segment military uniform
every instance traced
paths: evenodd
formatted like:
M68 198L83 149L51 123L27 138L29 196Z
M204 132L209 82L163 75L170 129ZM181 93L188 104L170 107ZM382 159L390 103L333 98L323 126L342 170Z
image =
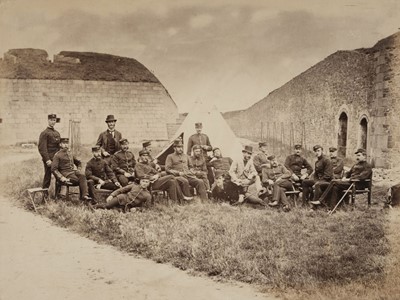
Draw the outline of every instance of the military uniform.
M258 174L261 175L262 173L262 165L267 164L268 162L267 156L265 153L261 152L257 154L256 154L253 159L254 166Z
M333 157L331 158L330 159L332 164L333 170L333 178L336 179L341 179L342 177L344 165L343 159L337 157Z
M313 168L305 158L301 156L296 154L292 154L287 157L284 164L286 168L299 177L301 176L301 170L305 168L307 169L307 174L309 175L313 172Z
M200 133L201 134L196 133L189 137L187 147L187 155L190 156L192 152L192 149L194 145L206 146L206 152L203 148L203 152L202 150L204 156L207 156L207 151L211 151L212 149L209 138L206 134Z
M355 183L357 189L361 189L367 187L368 183L362 181L371 178L372 172L372 166L365 161L361 161L356 163L345 175L345 177L351 179L349 181L335 180L330 183L328 187L322 195L319 201L326 204L332 209L337 203L342 192L350 187L351 183L351 180L359 180L360 182Z
M289 206L290 204L287 199L285 192L293 189L293 183L289 180L291 176L291 172L284 166L280 164L273 166L272 164L268 167L264 167L262 170L262 179L264 186L268 180L273 180L273 189L272 200L277 203L281 202L285 206Z
M42 185L43 188L49 188L51 181L51 166L47 166L46 161L52 161L55 154L59 151L60 135L58 131L51 127L47 127L40 135L38 145L38 149L43 161L44 165L44 177Z
M118 181L114 173L104 159L100 158L93 158L87 162L85 172L86 177L88 181L89 192L91 197L94 198L95 195L94 190L94 185L99 183L100 179L105 182L101 187L102 189L109 190L115 190L119 187L115 185Z
M317 161L315 162L315 166L314 179L306 179L302 182L303 192L303 203L306 203L306 201L311 201L310 197L312 192L312 187L315 187L313 199L314 201L319 199L321 195L323 190L324 190L329 186L329 182L333 179L333 171L332 164L329 158L324 155L320 156L322 157L318 157Z
M146 202L151 200L151 196L150 192L146 189L144 189L139 185L134 183L121 188L114 191L109 195L112 196L110 197L117 198L119 205L126 206L136 207L141 206Z
M124 186L128 185L130 179L127 178L124 174L125 172L129 173L133 175L136 162L134 154L130 151L123 151L121 150L117 152L112 156L111 163L112 169L115 173L119 182L120 182L122 186Z
M208 177L207 178L208 172L206 162L204 156L197 157L195 156L191 156L190 158L191 170L194 175L198 178L202 180L203 180L206 190L210 190L210 186L209 182Z
M167 156L165 165L165 169L167 173L174 175L179 184L184 195L190 197L189 185L195 188L200 196L201 199L206 200L207 198L206 189L204 183L201 179L196 178L194 174L190 170L192 166L188 156L186 154L182 154L172 153ZM180 176L180 172L184 173L184 175Z
M67 149L60 149L54 156L51 167L51 171L56 175L58 179L62 179L64 177L68 179L75 184L79 183L80 194L80 198L87 197L89 196L88 192L88 188L87 181L85 175L78 170L81 168L81 161L74 157L71 152ZM79 169L75 171L75 165Z
M151 184L152 188L157 190L168 191L169 197L174 201L180 202L183 198L182 193L180 189L178 184L173 175L168 175L160 177ZM145 175L152 176L161 174L157 171L154 164L150 162L146 163L139 161L135 167L135 172L137 177L140 178L144 177Z

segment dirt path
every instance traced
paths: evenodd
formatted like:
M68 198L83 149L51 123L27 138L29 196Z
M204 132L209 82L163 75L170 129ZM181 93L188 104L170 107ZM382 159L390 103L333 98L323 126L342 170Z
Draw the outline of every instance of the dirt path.
M264 294L258 293L250 286L242 284L238 285L217 283L207 278L193 277L184 272L170 266L157 264L151 261L136 258L105 245L100 245L65 229L54 226L48 220L13 206L9 199L0 196L0 300L17 299L43 300L52 299L108 299L209 299L275 299ZM29 155L13 156L13 161L20 161L26 159ZM11 160L2 158L0 164Z

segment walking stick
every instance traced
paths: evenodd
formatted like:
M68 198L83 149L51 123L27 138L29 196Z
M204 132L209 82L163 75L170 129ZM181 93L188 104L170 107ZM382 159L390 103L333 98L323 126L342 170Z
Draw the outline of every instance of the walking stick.
M344 194L333 209L329 212L328 211L328 215L332 215L332 214L337 208L343 200L344 198L352 188L354 184L355 183L351 183L351 184L347 190L346 190Z

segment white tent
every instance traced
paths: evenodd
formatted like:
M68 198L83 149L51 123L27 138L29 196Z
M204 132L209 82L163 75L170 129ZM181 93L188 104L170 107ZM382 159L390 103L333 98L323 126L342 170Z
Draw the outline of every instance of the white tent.
M190 136L196 133L195 127L195 123L201 122L203 125L202 133L207 135L213 148L216 147L220 148L223 156L226 157L230 157L233 159L240 159L242 156L241 152L243 148L240 142L215 106L211 108L204 106L200 103L197 102L191 111L189 112L184 121L176 132L172 140L173 141L183 135L184 153L186 153L188 140ZM163 163L163 157L167 152L171 153L171 144L169 144L157 157L162 165Z

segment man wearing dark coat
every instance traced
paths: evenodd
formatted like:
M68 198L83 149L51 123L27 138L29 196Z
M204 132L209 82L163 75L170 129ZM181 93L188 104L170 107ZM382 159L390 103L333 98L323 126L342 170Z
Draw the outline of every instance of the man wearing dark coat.
M38 145L38 149L43 161L44 167L44 176L42 186L44 188L49 188L51 181L51 166L54 155L59 151L60 137L60 133L54 129L55 124L60 122L60 118L57 118L56 114L48 114L48 126L40 135Z
M261 176L263 167L266 167L269 163L267 157L268 157L267 152L267 143L265 142L259 142L259 148L260 152L254 156L253 160L254 166L259 176Z
M68 147L69 142L69 138L60 138L60 150L54 155L53 160L51 166L51 170L60 181L63 182L75 184L79 184L80 196L81 200L90 201L92 197L89 197L88 188L86 177L81 171L81 167L82 165L80 160L73 156Z
M105 121L107 123L108 129L100 134L97 141L96 145L101 146L101 153L104 159L105 158L107 163L110 163L111 157L113 154L120 150L120 141L122 138L122 134L114 128L116 124L117 119L115 119L114 115L108 115Z
M294 147L294 154L288 156L285 161L285 167L292 172L292 180L296 182L300 182L305 179L313 172L313 168L305 158L301 156L302 148L301 144L296 144ZM307 169L306 173L302 174L301 171L303 169Z
M93 158L88 161L86 165L85 174L88 181L89 193L92 198L95 198L94 188L95 189L115 190L121 187L121 185L118 181L114 173L111 168L101 156L101 148L98 146L93 146L92 149Z
M134 154L129 150L129 144L128 140L124 138L120 140L121 150L117 151L112 157L111 161L111 165L112 169L116 175L118 180L123 187L127 185L134 180L135 174L135 168L136 162Z
M341 179L343 174L344 164L343 159L338 157L337 156L337 148L333 147L330 147L329 150L330 154L330 158L332 165L333 169L334 179Z

